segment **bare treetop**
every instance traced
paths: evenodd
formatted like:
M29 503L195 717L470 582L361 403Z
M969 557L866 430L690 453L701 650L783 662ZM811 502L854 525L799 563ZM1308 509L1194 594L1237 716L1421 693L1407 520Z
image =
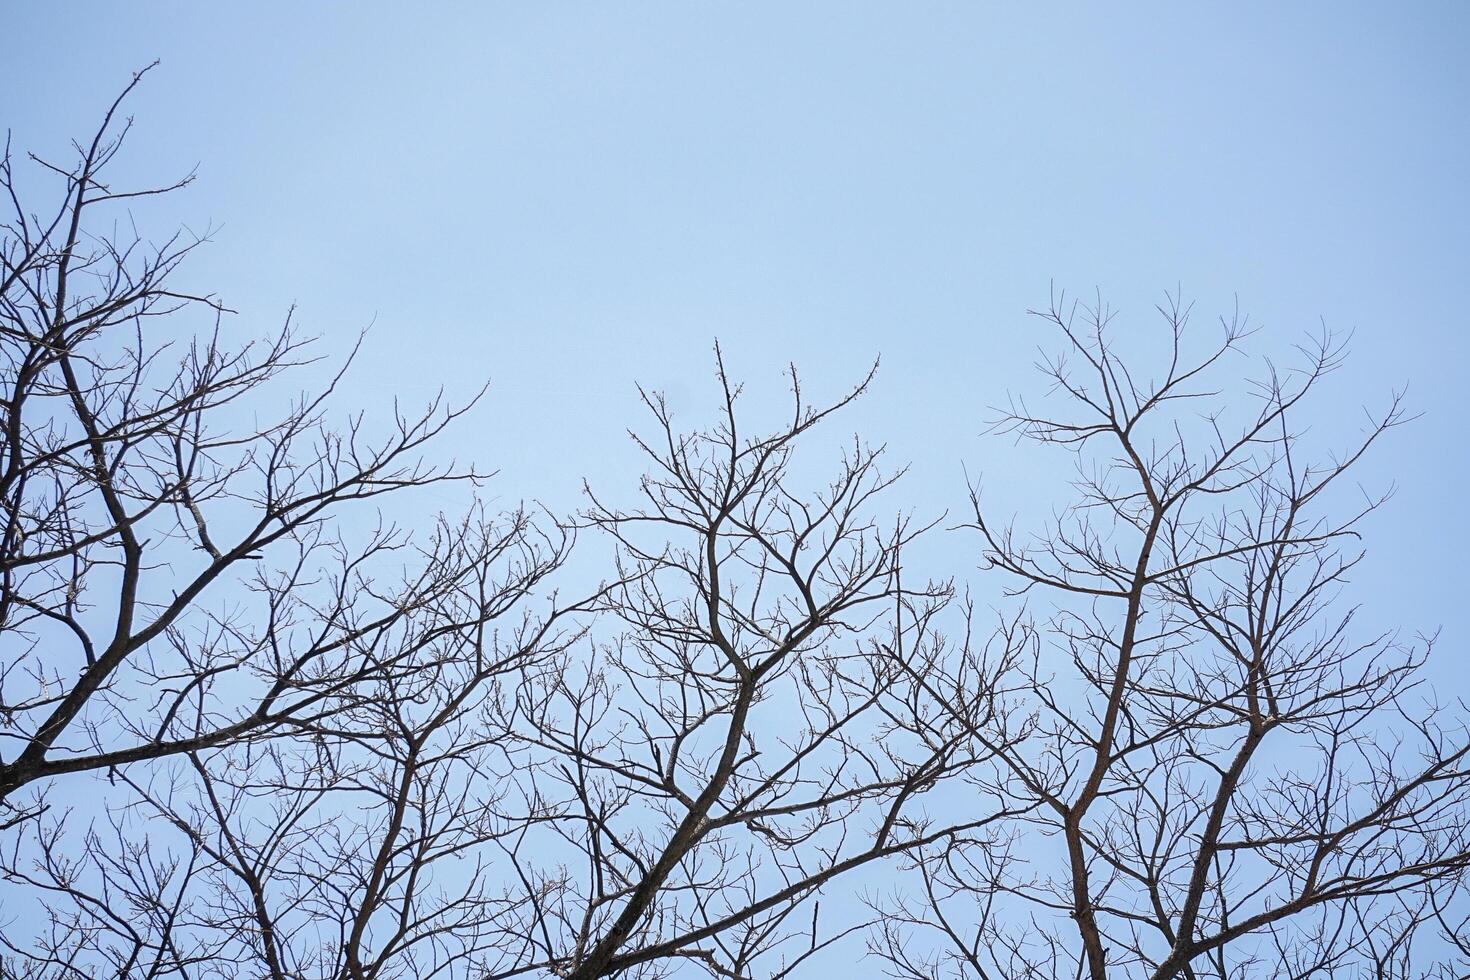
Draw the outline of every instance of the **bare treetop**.
M1247 357L1254 335L1236 315L1198 334L1178 297L1161 304L1162 332L1129 338L1109 308L1055 301L1038 315L1060 338L1042 362L1045 401L1015 396L993 430L1069 454L1077 466L1061 507L1019 531L970 488L966 523L947 530L903 502L907 477L884 448L838 430L846 408L874 388L876 367L833 399L813 401L791 366L788 404L763 424L715 348L712 422L690 427L653 388L639 388L647 417L630 432L645 475L626 495L589 475L583 511L563 518L529 505L496 512L476 495L489 470L432 460L477 396L379 416L342 406L341 371L299 395L316 352L289 321L265 340L233 344L224 305L171 283L201 237L120 234L127 208L190 182L132 191L109 181L130 124L120 113L139 73L69 163L2 158L9 207L0 255L0 976L397 979L799 978L868 952L858 972L922 980L1349 978L1445 980L1470 974L1470 736L1465 705L1440 705L1424 671L1434 638L1372 628L1346 599L1372 515L1389 497L1352 483L1362 459L1407 416L1398 394L1335 452L1308 448L1313 396L1344 359L1344 345L1327 333L1298 346L1289 367ZM947 533L981 571L971 583L916 565L917 544ZM427 511L419 492L450 483L465 491L461 513ZM50 210L36 212L21 171L56 187ZM590 541L602 543L590 577L568 560Z
M1359 526L1384 498L1368 497L1336 516L1325 495L1404 414L1396 396L1356 442L1323 463L1306 456L1297 430L1309 396L1343 354L1330 335L1299 349L1302 365L1283 371L1268 363L1230 426L1218 378L1247 332L1230 320L1213 346L1190 359L1185 306L1166 305L1163 380L1151 381L1114 351L1108 311L1056 303L1041 315L1061 331L1066 353L1041 365L1070 412L1009 411L999 427L1079 455L1074 501L1029 543L993 521L972 491L985 561L1013 578L1012 594L1058 598L1045 621L1023 620L1034 651L1009 717L1028 737L998 751L1006 771L988 791L1036 802L1032 826L1064 847L1055 857L1026 844L949 846L916 859L923 899L905 902L876 947L901 976L1275 977L1329 975L1430 976L1436 923L1435 902L1456 892L1470 862L1470 755L1463 718L1443 715L1420 688L1429 643L1357 632L1352 608L1332 609L1347 575L1361 558ZM935 931L946 940L937 947L918 940Z

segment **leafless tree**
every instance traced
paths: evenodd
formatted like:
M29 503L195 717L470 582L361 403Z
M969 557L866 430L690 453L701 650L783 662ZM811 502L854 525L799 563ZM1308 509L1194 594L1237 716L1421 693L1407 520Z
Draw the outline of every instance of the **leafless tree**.
M30 156L30 172L59 183L58 204L41 214L28 205L21 167L7 147L0 174L11 208L0 245L0 310L3 536L0 540L0 835L8 973L162 975L247 947L286 955L284 932L268 942L244 919L233 938L179 927L200 909L191 882L257 900L258 847L285 860L309 860L291 846L344 794L375 795L371 813L413 808L437 829L422 861L439 860L465 822L491 819L465 799L428 801L423 794L476 754L473 737L452 756L433 755L450 732L472 731L470 695L559 634L556 615L526 618L513 637L485 637L566 554L563 536L542 537L524 513L495 518L478 507L417 537L359 505L354 521L340 519L356 503L482 477L472 469L422 463L424 450L467 406L373 420L354 413L336 428L327 419L341 371L294 401L274 390L281 375L313 359L290 323L267 342L228 347L218 300L176 288L177 270L203 239L181 233L156 246L117 229L128 205L182 188L190 179L139 191L115 187L106 176L130 129L120 107L143 77L137 75L69 166ZM357 963L419 939L412 928L385 939L379 919L401 896L396 852L367 862L372 880L343 920L352 924L340 955ZM181 850L138 822L145 804L188 831ZM280 815L279 836L250 838L245 828L272 827L266 814ZM296 914L315 917L314 896L298 896ZM169 783L194 775L188 801ZM190 341L189 318L214 324ZM326 855L334 842L319 833L310 842Z
M289 324L265 343L230 346L221 302L174 286L180 264L203 238L116 232L117 210L190 182L129 192L106 179L130 125L119 113L140 73L65 167L32 157L30 171L61 186L51 212L32 212L8 148L0 167L12 212L0 243L4 530L0 569L0 975L21 977L518 978L780 978L821 972L823 951L862 932L897 977L1438 977L1465 973L1470 855L1470 754L1462 717L1440 709L1421 682L1431 643L1360 632L1342 598L1363 523L1383 498L1353 499L1344 476L1402 415L1397 399L1343 455L1308 462L1299 420L1308 395L1341 359L1331 337L1303 349L1303 368L1267 372L1245 399L1215 390L1248 335L1237 322L1193 360L1185 310L1173 305L1157 384L1116 344L1105 309L1049 308L1070 352L1045 367L1069 409L1050 415L1013 405L1001 429L1075 452L1080 465L1073 504L1032 541L995 522L971 491L986 560L1018 595L1054 596L1043 621L1020 600L986 628L968 591L908 567L916 539L936 529L894 500L903 474L859 438L821 464L822 432L873 380L815 407L791 369L789 415L758 426L718 351L715 419L687 428L657 392L641 392L652 423L632 436L648 470L631 503L601 485L569 520L523 508L496 515L473 499L480 471L421 461L465 407L330 422L340 371L281 408L280 376L312 378L312 351ZM465 489L465 514L398 527L384 498L451 483ZM578 539L607 560L566 600L569 555ZM903 870L909 882L892 900L859 888Z
M599 608L623 627L613 638L526 685L519 700L528 739L542 753L537 794L568 817L527 838L511 856L536 906L525 931L555 974L574 978L671 976L679 961L723 977L783 976L859 924L840 915L828 927L812 898L837 876L962 830L930 821L923 807L930 790L983 760L959 719L922 708L913 678L948 647L934 623L951 598L949 583L906 583L901 560L906 545L927 528L902 517L886 522L874 505L899 477L879 470L881 451L854 441L826 482L804 492L797 449L810 432L866 389L867 381L828 407L809 407L793 369L791 416L777 428L752 432L737 409L740 393L720 363L720 418L710 429L682 432L661 396L643 393L654 422L652 436L634 438L650 464L638 508L618 509L594 494L581 526L604 531L614 542L619 572ZM995 665L964 691L973 725L985 726ZM1002 816L987 808L966 821L969 832Z
M1470 757L1463 714L1442 713L1422 681L1431 640L1407 641L1394 632L1359 635L1354 607L1334 606L1359 560L1360 526L1385 498L1361 495L1344 477L1379 438L1405 418L1397 396L1353 445L1319 463L1308 457L1302 433L1307 398L1340 363L1342 348L1328 335L1301 347L1299 368L1266 371L1247 393L1230 399L1219 386L1249 333L1238 320L1223 321L1219 341L1192 359L1187 307L1166 304L1160 381L1146 383L1147 359L1122 355L1109 310L1055 301L1041 316L1061 331L1066 353L1042 365L1065 408L1041 413L1020 402L1005 412L1000 429L1075 453L1078 477L1068 506L1034 538L994 522L975 492L975 520L988 564L1013 580L1012 595L1049 595L1057 601L1045 621L1017 620L1032 650L1020 689L1003 710L1014 744L993 744L994 732L974 730L1004 764L981 789L1035 805L1012 834L997 840L944 840L913 862L919 883L873 943L897 976L1156 978L1464 976L1462 920L1447 912L1470 864ZM1458 962L1445 936L1461 943Z

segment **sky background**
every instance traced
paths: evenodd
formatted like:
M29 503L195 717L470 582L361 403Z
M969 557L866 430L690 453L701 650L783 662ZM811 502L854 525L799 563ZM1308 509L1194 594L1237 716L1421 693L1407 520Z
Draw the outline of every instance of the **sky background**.
M914 465L901 499L925 516L963 508L965 471L983 474L1001 509L1057 497L1038 456L983 434L990 406L1043 387L1029 365L1058 339L1024 313L1056 288L1106 298L1119 312L1119 333L1140 344L1158 333L1153 304L1179 285L1205 327L1238 302L1274 353L1321 325L1354 333L1353 358L1315 405L1325 433L1345 433L1399 386L1422 419L1396 435L1361 471L1370 488L1398 484L1398 498L1371 526L1372 561L1356 577L1374 622L1445 631L1439 677L1465 691L1466 379L1470 196L1470 6L1462 4L999 5L920 3L118 4L9 2L0 7L7 70L0 115L15 145L61 158L138 67L163 62L129 104L138 124L113 176L153 183L199 167L197 184L138 216L146 228L215 226L214 241L182 274L240 311L227 328L241 338L270 332L294 302L301 325L337 354L374 324L343 406L421 402L441 386L460 396L491 380L490 397L454 443L457 454L499 471L498 500L541 499L560 512L575 505L582 478L626 501L641 465L623 431L639 420L634 381L665 390L692 417L714 397L710 344L719 338L756 411L780 409L785 363L796 362L813 396L835 395L882 355L876 388L841 421ZM930 557L940 575L972 569L977 542L952 535Z

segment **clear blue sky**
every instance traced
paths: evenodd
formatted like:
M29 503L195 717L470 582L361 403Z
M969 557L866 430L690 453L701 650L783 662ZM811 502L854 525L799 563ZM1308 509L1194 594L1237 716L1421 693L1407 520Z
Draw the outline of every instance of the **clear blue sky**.
M1327 422L1350 417L1404 383L1423 418L1372 459L1363 477L1402 486L1393 508L1374 523L1372 565L1358 576L1379 621L1446 630L1446 675L1462 676L1466 543L1466 273L1470 266L1470 6L1458 3L1173 4L551 3L6 3L0 10L6 73L0 116L18 146L55 152L88 128L133 69L163 60L131 106L139 122L120 172L166 177L199 165L200 181L148 220L221 227L186 275L242 312L230 329L263 333L296 301L303 324L337 350L376 320L351 397L420 399L441 384L463 393L492 378L491 401L463 436L461 452L501 469L500 494L571 506L580 477L629 490L636 461L622 431L635 417L635 378L692 407L711 394L709 345L718 335L757 401L781 395L779 369L795 360L817 393L834 392L882 353L879 385L847 420L916 465L908 497L930 513L963 502L962 463L1019 503L1031 485L1010 468L1032 459L981 435L986 407L1039 384L1028 371L1041 332L1023 311L1046 300L1049 281L1084 294L1099 286L1130 324L1143 325L1163 290L1181 284L1206 319L1240 301L1274 350L1320 322L1356 333L1354 359L1318 407ZM967 542L955 541L952 572L972 565Z

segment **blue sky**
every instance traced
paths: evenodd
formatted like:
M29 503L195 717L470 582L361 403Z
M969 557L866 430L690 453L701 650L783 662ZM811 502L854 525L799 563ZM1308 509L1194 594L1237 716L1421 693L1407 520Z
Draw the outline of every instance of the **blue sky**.
M1372 560L1357 580L1378 621L1445 630L1444 676L1458 676L1468 632L1460 612L1465 581L1465 270L1470 266L1469 7L1459 4L1038 5L806 3L362 4L10 4L0 9L8 72L0 113L17 146L60 155L137 67L163 61L131 105L139 123L117 172L155 180L199 167L200 180L144 219L219 229L185 275L241 311L229 327L243 336L270 331L294 301L303 325L339 353L370 322L374 330L347 395L369 407L492 383L490 399L454 448L500 471L499 494L572 507L582 477L629 492L639 464L622 430L637 420L634 380L665 389L692 413L712 396L710 344L718 336L757 408L779 405L782 367L794 360L815 394L835 393L882 354L878 386L844 421L915 465L905 496L924 514L962 506L964 465L1008 504L1044 493L1035 456L981 435L989 407L1042 384L1029 371L1037 345L1056 341L1023 311L1046 301L1050 283L1087 295L1100 288L1128 333L1153 327L1151 305L1178 283L1205 321L1236 303L1263 327L1262 350L1278 350L1320 324L1355 332L1354 358L1316 406L1328 433L1407 383L1410 407L1425 414L1364 466L1365 482L1402 488L1372 527ZM935 559L960 574L973 565L970 542L955 537Z

